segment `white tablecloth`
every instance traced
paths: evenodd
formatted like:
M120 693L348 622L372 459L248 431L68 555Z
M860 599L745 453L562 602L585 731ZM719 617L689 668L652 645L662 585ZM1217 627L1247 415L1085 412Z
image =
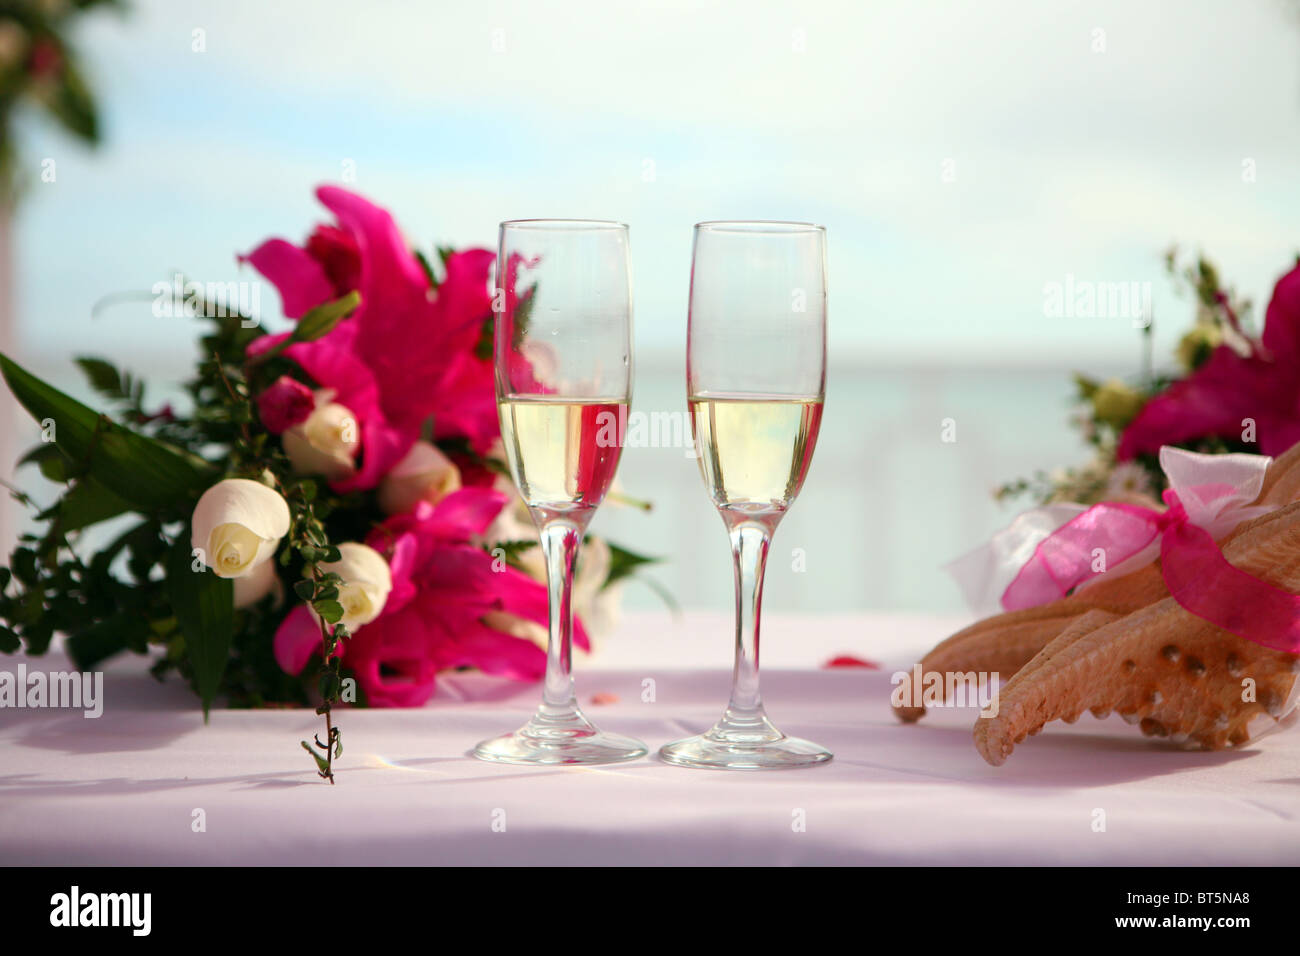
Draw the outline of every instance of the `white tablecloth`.
M984 764L970 742L973 711L942 710L914 726L900 726L888 709L889 677L960 621L911 617L862 615L765 619L764 690L769 713L783 730L824 743L837 755L828 766L793 771L734 773L681 769L652 760L595 768L534 769L484 764L465 755L475 741L522 724L536 702L538 688L472 675L450 676L424 710L343 712L345 752L333 788L318 780L297 741L320 729L311 711L215 711L208 726L179 682L159 685L142 673L139 658L112 665L105 677L105 712L97 721L66 710L0 710L0 863L106 864L773 863L1107 863L1130 864L1295 863L1300 860L1300 731L1274 733L1242 752L1185 752L1148 741L1117 720L1053 726L1025 743L1001 769ZM709 726L724 703L729 679L730 625L720 614L691 614L676 624L665 614L632 615L591 661L579 661L579 697L597 723L658 745ZM886 665L882 671L817 669L839 652L874 657ZM60 654L27 665L66 669ZM654 680L654 702L641 700L645 679ZM15 668L20 658L0 659L0 670ZM599 693L617 701L589 703ZM1102 810L1105 832L1093 829Z

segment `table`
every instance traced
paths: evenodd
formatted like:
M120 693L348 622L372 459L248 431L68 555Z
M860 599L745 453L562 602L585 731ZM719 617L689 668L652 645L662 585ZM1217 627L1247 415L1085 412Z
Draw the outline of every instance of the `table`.
M984 764L970 742L972 711L942 710L914 726L899 725L888 707L891 674L961 622L952 618L861 614L766 618L764 690L769 712L782 729L824 743L837 757L824 767L768 773L732 773L675 768L651 759L607 767L536 769L484 764L465 755L475 741L520 725L536 703L538 688L470 674L448 676L426 709L343 712L345 751L333 788L317 779L297 741L319 730L311 711L214 711L207 727L185 686L152 682L136 659L111 664L105 675L105 714L95 721L68 710L0 710L0 863L47 864L932 864L1295 864L1300 856L1300 732L1273 733L1242 752L1190 753L1149 741L1117 719L1053 726L1025 743L1001 769ZM658 745L711 725L724 702L729 679L729 622L722 614L692 613L675 622L666 612L631 614L591 661L578 662L580 700L598 723ZM841 653L875 657L884 669L819 669L824 660ZM26 665L65 670L67 661L54 654ZM642 701L646 679L653 679L654 701ZM1094 830L1098 809L1105 813L1105 832ZM0 659L0 670L15 668L21 658Z

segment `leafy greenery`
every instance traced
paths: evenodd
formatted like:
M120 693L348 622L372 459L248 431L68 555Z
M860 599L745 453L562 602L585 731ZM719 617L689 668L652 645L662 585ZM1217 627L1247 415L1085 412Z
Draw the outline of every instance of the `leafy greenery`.
M309 702L314 690L302 679L283 674L270 651L285 610L268 597L250 608L234 608L232 583L197 564L190 548L189 517L201 493L223 477L244 477L272 484L291 506L292 529L282 556L283 577L307 580L322 591L310 598L322 616L324 670L333 677L315 687L326 721L331 756L341 749L341 736L327 713L342 678L336 650L347 629L328 626L338 620L337 575L322 574L317 564L338 558L321 519L332 503L316 501L316 480L294 474L282 450L257 423L252 395L291 366L273 355L248 363L246 346L263 332L252 318L200 305L197 313L206 324L196 376L184 386L193 406L188 414L145 412L145 384L100 358L77 359L91 387L114 406L121 421L98 413L31 374L6 356L0 356L0 371L17 398L42 427L42 442L21 459L64 487L57 502L41 509L27 493L11 488L12 496L32 509L40 533L24 533L0 579L0 650L44 653L55 633L66 634L68 650L78 667L89 668L123 651L156 655L150 671L159 679L175 671L195 689L206 711L219 695L235 706ZM359 299L354 292L307 314L313 322L297 338L323 334L354 309ZM112 520L126 525L85 559L78 541Z
M19 461L59 487L58 499L45 506L14 486L10 494L31 510L35 530L23 534L6 567L0 567L0 652L42 654L59 633L76 666L87 670L123 652L151 656L150 671L158 680L176 674L195 690L206 714L218 698L238 707L314 704L325 723L324 733L302 743L322 777L334 783L333 764L342 754L342 735L334 720L333 704L356 701L355 682L342 664L340 649L349 636L339 589L345 582L324 566L341 558L336 542L363 540L383 517L372 493L341 493L295 472L279 441L261 424L255 396L284 374L314 385L283 353L284 346L326 335L361 304L354 291L309 311L279 344L249 356L249 345L265 333L255 319L197 299L186 306L198 324L199 356L181 406L152 409L144 382L100 357L79 357L75 362L108 410L99 412L46 383L6 356L0 355L0 374L40 427L42 440ZM223 478L245 478L272 486L288 504L291 524L274 566L278 588L255 603L236 608L232 583L206 568L191 547L190 519L201 493ZM310 605L322 635L316 672L286 675L273 657L274 636L294 600ZM440 441L444 454L499 474L504 464L458 440ZM611 584L653 560L611 545ZM499 544L513 566L536 539Z

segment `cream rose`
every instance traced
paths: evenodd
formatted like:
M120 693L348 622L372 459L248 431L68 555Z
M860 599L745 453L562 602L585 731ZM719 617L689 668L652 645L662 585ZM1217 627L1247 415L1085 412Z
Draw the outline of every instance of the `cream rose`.
M332 402L334 390L325 389L315 392L316 407L305 421L286 430L280 438L296 474L320 474L331 480L346 478L355 472L354 460L360 449L360 430L354 414L346 406Z
M434 504L461 487L461 477L458 469L435 445L423 440L417 440L408 453L385 476L378 488L378 503L387 514L401 514L409 512L422 500Z
M215 484L202 495L192 515L192 547L203 562L220 577L239 578L247 576L273 556L280 540L290 529L290 513L287 503L277 491L259 482L247 479L226 479Z
M276 561L265 561L256 566L247 575L234 579L234 607L240 608L255 604L268 594L274 593L276 605L282 603L284 591L276 570Z
M318 566L322 571L337 573L344 581L338 587L339 593L338 600L345 612L339 622L352 632L378 617L382 612L392 588L392 576L387 562L376 550L362 543L348 542L338 545L341 556L339 561L322 563Z

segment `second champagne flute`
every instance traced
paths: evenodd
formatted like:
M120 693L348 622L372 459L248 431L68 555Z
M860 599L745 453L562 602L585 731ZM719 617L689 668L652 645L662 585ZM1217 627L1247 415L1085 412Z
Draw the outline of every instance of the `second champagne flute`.
M735 565L736 612L735 657L731 699L720 720L706 733L666 745L659 753L667 762L694 767L726 769L769 769L811 766L831 760L831 753L815 743L784 735L766 716L759 690L759 637L764 567L773 532L804 484L819 431L825 386L826 316L825 236L823 227L802 223L766 222L715 222L696 225L691 278L687 352L688 399L700 468L707 487L729 533Z
M536 524L546 563L549 598L549 641L543 700L532 719L518 731L479 743L473 755L485 760L518 764L596 764L635 759L648 753L640 740L599 731L578 708L571 674L572 590L575 565L585 531L612 482L621 453L632 378L631 307L628 228L620 223L578 220L523 220L501 223L494 310L496 315L494 339L497 401L503 441L512 476Z

